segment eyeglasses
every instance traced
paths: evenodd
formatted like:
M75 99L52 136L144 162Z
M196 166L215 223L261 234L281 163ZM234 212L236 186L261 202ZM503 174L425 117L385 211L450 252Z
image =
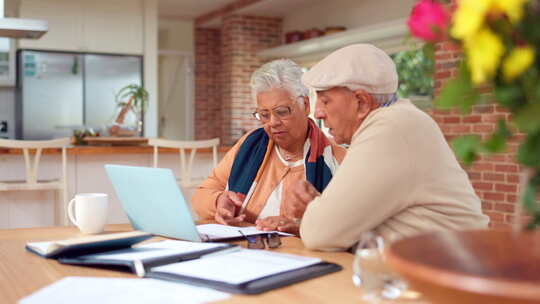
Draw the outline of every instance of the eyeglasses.
M266 110L262 110L253 112L252 115L258 120L264 123L270 121L271 116L272 114L280 120L287 119L291 116L292 111L291 107L287 106L280 106L270 110L272 111Z
M264 234L249 236L244 235L239 229L240 234L247 240L247 248L252 249L265 249L266 247L271 248L277 248L281 246L281 240L279 234L274 232Z

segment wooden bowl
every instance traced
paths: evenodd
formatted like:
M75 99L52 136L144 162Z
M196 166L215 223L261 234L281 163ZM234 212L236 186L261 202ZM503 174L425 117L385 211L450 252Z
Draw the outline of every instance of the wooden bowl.
M388 248L387 257L390 266L408 281L412 289L417 290L434 303L449 304L491 304L540 303L540 231L514 234L510 231L492 230L452 232L425 234L397 241Z

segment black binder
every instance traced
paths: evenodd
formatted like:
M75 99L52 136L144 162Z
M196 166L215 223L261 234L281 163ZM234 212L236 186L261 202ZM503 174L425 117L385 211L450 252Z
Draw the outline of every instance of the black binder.
M124 248L128 248L133 245L153 237L150 233L139 231L134 231L130 232L115 233L98 235L48 242L30 242L26 244L25 249L42 257L56 259L63 257L69 257L108 251L116 250ZM45 245L40 245L40 244L48 243Z

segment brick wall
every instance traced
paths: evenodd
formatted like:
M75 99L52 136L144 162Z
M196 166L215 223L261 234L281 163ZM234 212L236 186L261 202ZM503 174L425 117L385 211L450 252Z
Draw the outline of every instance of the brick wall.
M466 169L476 192L481 199L483 211L491 218L491 227L507 227L512 223L513 213L518 197L519 172L520 168L514 160L517 147L522 136L518 135L510 142L508 152L489 156L483 156L470 167ZM445 111L439 110L434 110L431 115L438 123L448 141L458 136L468 134L478 134L485 140L496 127L497 121L501 119L509 120L509 113L492 102L491 104L478 105L474 107L470 115L461 115L458 110ZM436 62L435 71L435 94L438 94L446 82L456 75L461 58L461 50L450 42L441 42L436 47L435 58ZM490 89L484 89L483 94L490 98Z
M221 97L220 82L221 60L221 31L217 29L195 29L195 130L195 139L207 139L221 136Z
M265 62L256 57L256 51L281 45L281 31L282 23L280 18L255 17L251 16L231 15L223 17L223 23L219 30L196 28L195 37L195 58L196 62L195 97L196 108L195 127L196 138L201 139L219 136L223 144L228 145L233 144L246 132L254 128L259 127L259 123L252 118L251 113L255 107L251 99L249 83L251 73Z
M249 83L252 72L264 63L261 59L257 58L256 53L260 50L277 46L281 44L281 31L282 23L280 18L272 18L232 15L223 18L221 41L222 58L221 81L222 106L221 111L221 136L223 144L232 144L246 132L259 126L259 123L252 118L251 113L255 108L251 97Z

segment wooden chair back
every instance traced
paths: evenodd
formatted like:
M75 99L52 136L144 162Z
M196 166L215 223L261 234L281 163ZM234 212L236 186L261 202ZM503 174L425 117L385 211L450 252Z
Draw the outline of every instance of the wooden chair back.
M158 167L159 157L159 147L178 149L180 160L179 165L180 173L179 184L185 187L190 187L197 186L201 181L193 178L193 166L197 150L207 148L212 148L212 155L213 167L216 167L218 162L218 147L220 142L219 138L215 138L207 140L185 141L156 138L151 138L147 141L149 145L153 146L153 167ZM189 158L186 157L186 153L189 149Z
M65 205L67 202L67 149L71 141L70 137L50 140L16 140L0 139L0 147L15 149L21 149L23 152L25 168L25 179L16 181L0 182L0 191L14 191L37 190L59 190L59 197L56 208L55 217L55 223L60 224L67 224L65 213ZM57 148L61 149L62 172L60 178L53 180L39 180L38 175L39 167L43 149L47 148Z

